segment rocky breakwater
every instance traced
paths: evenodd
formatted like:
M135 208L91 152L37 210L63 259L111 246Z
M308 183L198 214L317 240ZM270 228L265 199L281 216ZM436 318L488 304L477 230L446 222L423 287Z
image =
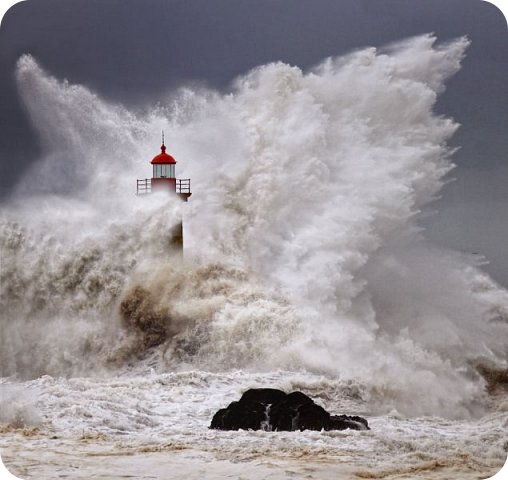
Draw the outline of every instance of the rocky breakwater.
M218 410L212 420L210 428L222 430L264 430L268 431L325 430L342 430L346 429L363 430L369 430L368 421L360 416L332 415L306 395L298 391L287 394L280 390L268 388L264 389L251 389L245 392L239 400L230 403L228 407Z

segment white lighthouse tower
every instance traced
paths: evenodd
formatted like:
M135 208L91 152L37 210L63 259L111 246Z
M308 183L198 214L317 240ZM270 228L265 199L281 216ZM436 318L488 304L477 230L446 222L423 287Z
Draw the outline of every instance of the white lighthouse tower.
M155 156L151 161L153 172L151 179L145 179L137 180L137 195L145 195L154 192L166 192L175 196L186 203L192 194L190 190L190 179L177 179L175 170L177 162L174 157L166 153L166 147L164 143L164 132L162 132L162 138L161 153ZM181 220L173 229L171 233L170 243L173 248L182 251L183 249L183 223Z

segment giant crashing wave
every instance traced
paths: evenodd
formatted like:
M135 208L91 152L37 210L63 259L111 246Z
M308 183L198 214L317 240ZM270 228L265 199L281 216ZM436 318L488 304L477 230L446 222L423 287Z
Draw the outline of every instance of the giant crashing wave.
M159 371L195 368L207 371L248 370L252 371L299 370L361 382L377 395L385 409L395 407L411 415L435 413L460 417L476 413L484 394L484 382L471 366L479 360L505 363L508 293L482 272L475 258L430 244L417 224L422 210L437 197L454 165L446 143L459 126L451 120L435 114L433 108L446 80L458 70L469 42L462 38L440 45L432 35L422 35L382 49L368 48L337 58L329 58L307 72L280 62L258 67L236 80L226 95L207 89L182 88L152 109L134 114L123 106L110 104L83 86L57 80L42 69L33 57L24 54L17 63L17 81L22 98L44 151L1 209L2 289L2 327L0 375L32 378L41 375L108 375L151 355ZM134 179L145 175L162 127L167 133L169 151L178 159L178 176L192 178L194 197L184 206L157 195L141 199L133 194ZM167 234L183 213L185 228L185 261L180 263L167 255Z

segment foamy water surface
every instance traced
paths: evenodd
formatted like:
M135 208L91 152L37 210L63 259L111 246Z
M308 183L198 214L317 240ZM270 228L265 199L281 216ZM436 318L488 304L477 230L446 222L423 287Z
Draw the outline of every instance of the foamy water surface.
M21 56L16 67L19 90L44 152L0 211L1 231L0 444L3 462L22 478L225 478L486 478L495 473L506 460L508 409L505 398L508 304L508 292L483 273L478 256L446 250L427 241L418 221L446 183L454 166L447 142L459 126L432 110L449 77L458 71L469 42L463 38L443 44L428 34L380 49L367 48L343 57L327 59L308 72L279 62L259 67L236 80L226 95L211 90L182 88L141 113L108 103L86 88L53 78L31 56ZM368 419L371 431L303 432L220 432L207 429L214 413L254 386L303 391L333 414L360 414ZM166 132L168 151L177 158L177 177L192 178L193 195L187 205L161 195L135 197L135 179L150 177L149 160L157 153L160 129ZM168 254L168 231L184 218L184 259Z
M121 375L115 380L79 378L57 380L48 376L15 387L25 400L30 399L21 410L22 414L39 417L39 428L12 430L1 435L3 460L21 478L44 478L104 476L110 478L133 476L137 478L204 478L220 478L224 474L236 478L284 478L288 475L303 478L362 478L485 478L499 471L505 452L507 412L499 411L475 421L455 421L434 417L408 418L395 413L379 416L368 415L368 402L363 398L361 389L349 383L302 373L283 372L264 374L248 374L244 372L221 374L195 372L160 374L153 373L142 376ZM291 432L222 432L207 429L213 413L250 387L260 387L270 385L290 391L301 389L330 411L367 414L371 431Z

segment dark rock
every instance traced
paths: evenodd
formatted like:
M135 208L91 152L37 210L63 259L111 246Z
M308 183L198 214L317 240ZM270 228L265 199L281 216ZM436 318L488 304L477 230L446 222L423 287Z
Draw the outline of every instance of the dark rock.
M361 417L357 416L338 415L330 416L330 426L329 430L342 430L346 429L361 430L370 430L367 420Z
M266 406L258 402L242 401L244 402L232 402L227 408L219 410L213 417L210 428L225 430L236 430L240 429L249 430L247 429L257 430L261 428L261 424L266 418L265 412L266 410Z
M357 416L337 415L331 416L325 409L318 405L310 398L301 392L294 392L287 394L279 390L267 388L265 389L251 389L244 393L239 401L233 402L226 408L218 410L212 420L210 428L215 429L228 430L249 429L256 430L261 429L277 431L314 430L343 430L348 428L358 430L369 430L367 419Z
M298 407L295 425L300 431L307 429L321 431L319 430L328 429L330 421L330 414L322 407L314 403L310 404L306 403Z
M269 411L269 422L272 430L283 431L289 431L309 429L320 430L328 424L330 416L323 408L315 404L312 399L300 392L293 392L284 396L279 402L272 405Z
M278 402L285 398L286 394L280 390L268 388L263 388L261 389L251 389L246 391L241 397L240 402L258 402L265 405L273 404Z
M508 369L498 366L491 362L489 363L485 361L479 361L476 366L477 371L483 376L487 383L486 387L487 393L491 394L502 393L508 391Z

